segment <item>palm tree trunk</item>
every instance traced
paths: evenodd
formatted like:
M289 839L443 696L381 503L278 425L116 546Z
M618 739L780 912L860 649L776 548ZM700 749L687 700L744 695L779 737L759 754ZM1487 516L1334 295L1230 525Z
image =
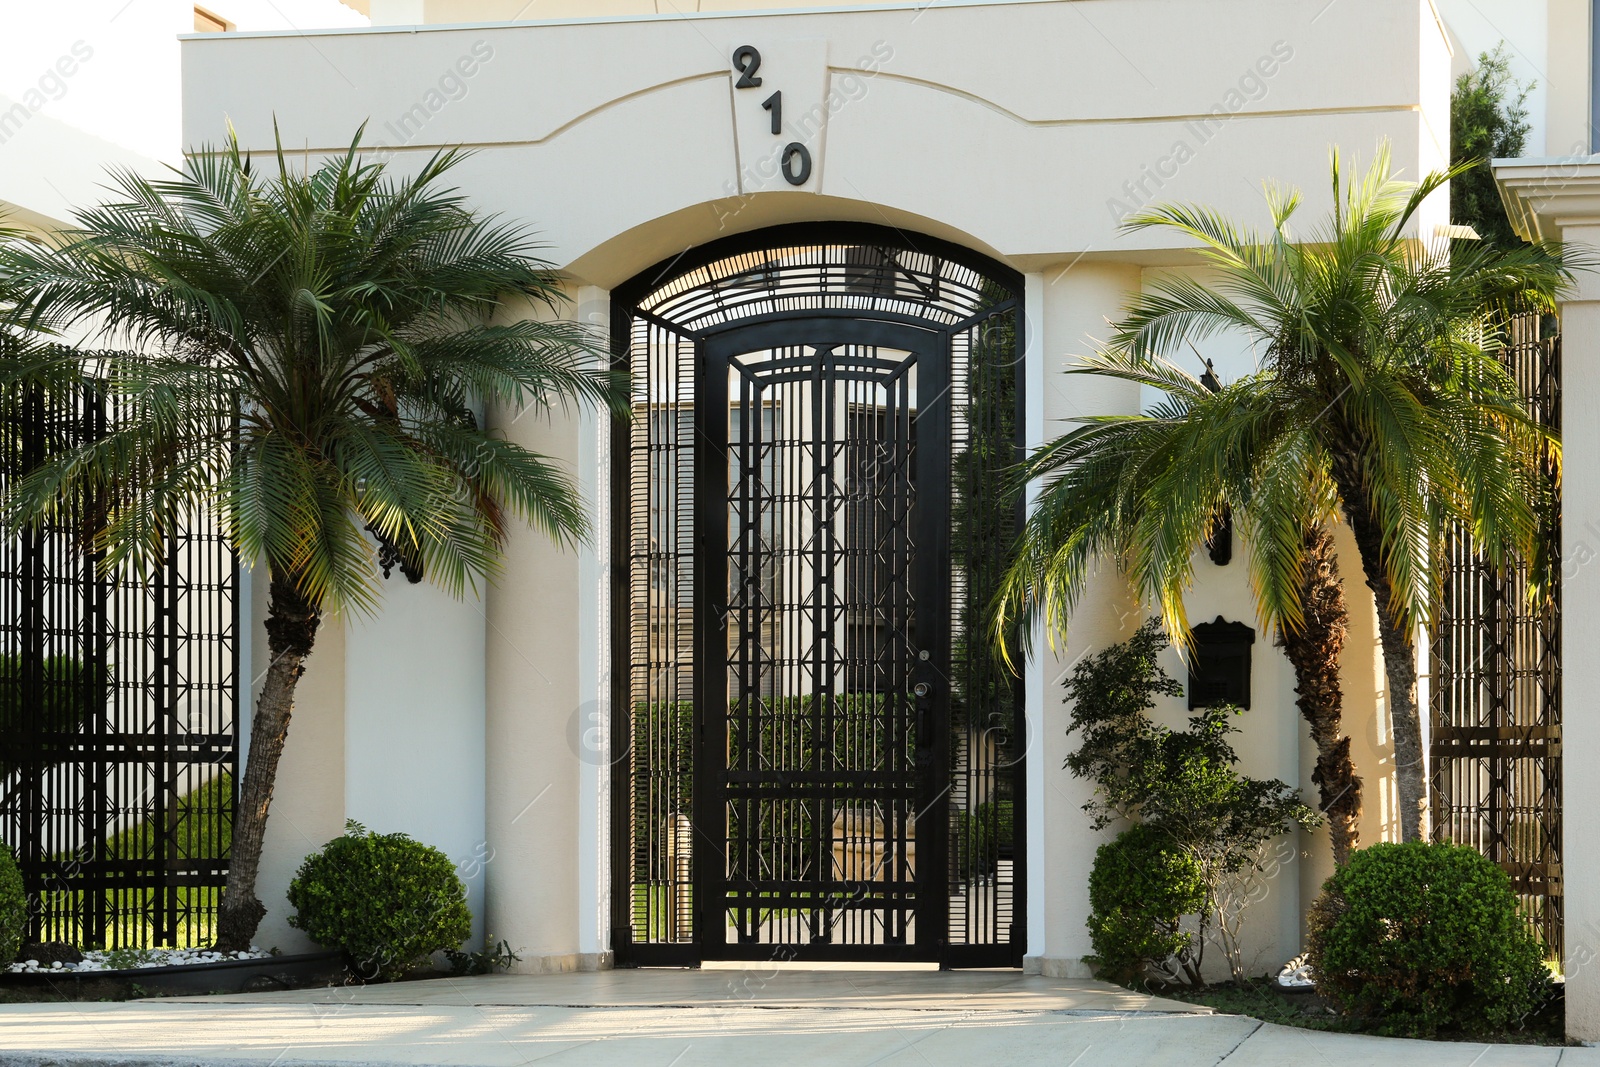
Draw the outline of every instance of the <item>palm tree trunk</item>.
M1297 703L1318 752L1312 779L1319 789L1319 808L1328 817L1334 863L1341 866L1360 842L1358 824L1362 809L1361 784L1350 756L1350 738L1341 736L1342 692L1339 676L1340 657L1346 640L1348 615L1333 539L1325 527L1308 528L1303 537L1306 561L1301 588L1303 620L1298 630L1280 630L1279 641L1295 670Z
M294 582L274 575L271 582L270 604L266 627L271 658L252 721L249 751L235 814L228 877L219 912L216 950L235 951L249 948L266 910L254 893L278 764L285 744L296 688L314 643L320 619L319 610L301 596Z
M1370 507L1359 472L1359 461L1353 456L1334 457L1333 472L1362 563L1365 580L1374 597L1380 642L1383 650L1393 742L1401 840L1405 842L1422 841L1426 838L1427 800L1425 764L1416 691L1416 670L1412 637L1398 624L1393 611L1393 594L1383 562L1381 527Z
M1424 840L1426 836L1427 797L1425 763L1417 698L1414 647L1409 635L1392 619L1388 595L1380 596L1371 580L1368 587L1374 587L1380 640L1384 652L1394 745L1401 840L1407 842ZM1384 589L1387 594L1387 582L1380 582Z

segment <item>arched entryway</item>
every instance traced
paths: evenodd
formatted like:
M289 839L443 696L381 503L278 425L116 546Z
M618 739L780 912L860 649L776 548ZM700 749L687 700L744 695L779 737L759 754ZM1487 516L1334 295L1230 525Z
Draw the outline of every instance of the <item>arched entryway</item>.
M1022 706L1018 685L985 650L981 618L1020 516L1001 486L1020 449L1023 294L1021 274L967 249L888 227L841 223L782 226L718 241L651 268L612 293L616 363L633 375L634 419L618 430L614 450L614 946L619 963L681 965L712 959L913 960L956 966L1019 966L1025 942Z

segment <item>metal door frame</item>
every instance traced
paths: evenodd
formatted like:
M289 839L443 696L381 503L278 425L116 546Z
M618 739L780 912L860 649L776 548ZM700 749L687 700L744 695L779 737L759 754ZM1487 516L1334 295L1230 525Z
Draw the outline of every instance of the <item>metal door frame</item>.
M789 346L864 345L910 351L919 358L919 393L928 392L935 398L930 408L919 407L916 435L920 486L912 520L919 550L910 583L917 608L918 644L930 653L914 680L930 684L929 697L919 702L917 717L933 727L919 730L915 808L918 820L933 829L926 839L918 828L918 867L911 884L918 930L942 931L948 906L943 887L948 849L948 789L942 787L948 760L949 625L937 605L948 599L949 406L946 402L950 335L924 327L852 317L801 315L738 325L708 334L698 344L698 486L716 488L697 497L697 657L695 819L697 827L695 920L701 959L767 959L780 950L788 960L939 962L942 944L927 936L912 945L810 944L739 944L726 941L725 902L730 884L725 868L726 823L726 716L711 711L728 707L726 639L729 459L727 416L732 407L727 391L731 357L748 352ZM927 511L927 487L940 487L936 512Z

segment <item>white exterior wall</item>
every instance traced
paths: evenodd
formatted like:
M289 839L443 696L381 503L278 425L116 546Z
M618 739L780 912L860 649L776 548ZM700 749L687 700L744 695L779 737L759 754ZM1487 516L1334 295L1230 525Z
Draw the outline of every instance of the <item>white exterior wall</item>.
M1081 807L1092 795L1092 786L1061 769L1073 746L1065 732L1069 712L1061 685L1074 664L1085 655L1131 635L1143 619L1121 577L1109 568L1092 580L1065 643L1036 636L1028 690L1030 718L1038 723L1038 733L1029 737L1028 780L1040 783L1030 794L1030 921L1043 930L1030 928L1029 956L1038 956L1043 974L1085 978L1090 972L1080 959L1092 951L1085 923L1088 913L1088 873L1095 849L1108 835L1093 832ZM1042 305L1036 312L1042 320L1042 441L1061 434L1070 419L1094 414L1136 411L1139 405L1138 387L1113 380L1066 374L1067 368L1104 338L1107 320L1116 318L1128 295L1140 285L1140 268L1126 264L1070 260L1042 270Z
M1561 656L1564 700L1561 741L1567 770L1562 779L1563 830L1561 858L1563 876L1567 1035L1589 1043L1600 1042L1600 892L1600 836L1593 833L1593 813L1600 809L1600 781L1581 770L1600 747L1600 724L1587 701L1600 683L1600 666L1593 651L1600 643L1600 567L1595 566L1600 548L1600 471L1591 459L1600 454L1600 375L1569 373L1564 376L1562 403L1564 456L1573 458L1563 471L1562 557L1563 561ZM1561 309L1564 368L1574 368L1600 350L1600 284L1590 275ZM1591 211L1562 227L1565 238L1600 251L1600 196L1594 196ZM1598 175L1585 182L1586 192L1600 182Z
M181 0L74 0L70 3L7 5L0 13L5 31L0 34L0 218L48 231L69 223L74 210L102 201L107 168L125 168L157 178L182 155L179 36L193 31L195 4ZM285 30L366 25L366 18L337 0L209 0L201 6L245 30Z
M482 939L484 870L491 855L485 833L485 609L478 596L456 599L429 583L410 585L397 569L383 587L384 609L378 617L345 619L344 724L344 815L379 833L403 832L444 852L454 862L466 886L474 920L474 939ZM296 714L295 730L306 716Z
M185 141L216 143L231 121L248 147L270 146L273 118L308 157L340 148L368 117L370 140L407 168L443 144L477 146L455 177L480 207L535 224L572 278L580 315L604 311L607 290L653 263L726 234L797 220L868 221L941 236L1001 258L1029 275L1030 379L1040 385L1030 433L1057 435L1073 415L1138 408L1138 391L1059 372L1085 352L1152 267L1188 259L1164 234L1118 235L1119 214L1152 200L1199 199L1240 218L1263 218L1259 180L1272 177L1305 189L1307 219L1326 212L1328 148L1366 160L1385 136L1410 175L1444 162L1449 49L1427 1L1095 0L1091 2L917 6L739 17L662 18L316 34L313 63L300 36L227 34L185 41ZM438 737L455 722L419 690L369 676L392 662L386 640L419 649L456 648L434 693L459 691L473 668L473 642L456 631L484 628L485 929L512 942L533 969L603 966L609 949L605 729L608 722L604 547L565 553L529 530L512 534L503 577L484 599L486 623L437 610L392 620L416 590L394 587L383 620L352 625L337 699L306 692L294 728L339 716L349 750L386 730L387 751L412 759L403 738ZM1087 946L1087 874L1097 842L1080 812L1085 787L1060 769L1067 743L1060 677L1078 655L1128 635L1140 620L1116 574L1103 574L1062 651L1043 651L1031 668L1030 966L1078 974ZM1255 648L1254 704L1238 742L1246 772L1305 783L1310 773L1288 667L1263 632ZM1369 793L1369 842L1381 836L1384 753L1373 723L1382 670L1359 616L1371 607L1347 551L1347 590L1357 619L1346 661L1348 717ZM1299 919L1321 860L1289 862L1251 921L1252 952L1264 970L1299 950ZM593 420L498 416L507 436L565 459L604 502L604 435ZM826 120L789 131L812 148L812 181L794 190L760 167L773 143L758 104L779 87L792 123L814 108ZM1225 571L1203 560L1190 616L1253 622L1241 557ZM395 791L378 777L380 755L347 752L339 802L357 819ZM727 59L741 43L762 49L767 92L734 92ZM279 798L297 792L316 770L300 757L286 758ZM1425 233L1446 219L1440 196L1419 221ZM1217 351L1225 375L1246 355ZM470 787L448 794L464 811ZM283 889L264 877L263 901ZM469 743L450 758L465 767Z
M1536 141L1529 144L1529 156L1564 157L1587 155L1595 143L1591 117L1592 41L1592 19L1593 0L1548 0L1548 91L1546 109L1546 136L1542 148Z

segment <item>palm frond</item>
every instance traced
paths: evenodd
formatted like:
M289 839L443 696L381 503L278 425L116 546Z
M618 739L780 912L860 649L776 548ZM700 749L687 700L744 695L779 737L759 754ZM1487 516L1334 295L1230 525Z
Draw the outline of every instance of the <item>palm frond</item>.
M1118 567L1181 641L1192 554L1208 536L1213 513L1227 506L1238 521L1261 621L1269 627L1298 627L1304 536L1347 515L1378 531L1375 558L1363 560L1369 582L1381 582L1403 628L1424 620L1440 579L1429 558L1448 524L1460 524L1495 564L1541 559L1541 487L1560 475L1560 441L1534 423L1501 359L1501 343L1511 314L1548 306L1594 258L1557 245L1462 249L1410 236L1418 210L1459 171L1440 172L1409 183L1394 176L1388 144L1381 144L1368 168L1352 174L1336 152L1329 163L1333 209L1328 219L1297 235L1289 229L1301 201L1293 189L1267 186L1269 228L1256 232L1203 205L1156 206L1127 217L1125 229L1164 228L1194 241L1209 270L1202 276L1174 273L1151 278L1113 325L1112 344L1070 371L1112 378L1161 394L1143 414L1090 417L1036 452L1018 471L1012 490L1033 483L1039 495L1021 533L1019 552L995 599L992 634L1001 643L1024 619L1041 619L1057 642L1089 577L1099 565ZM1164 357L1222 335L1245 339L1261 354L1259 370L1213 394Z
M476 212L448 177L466 154L441 151L408 176L396 176L363 154L359 133L346 150L302 171L280 149L269 167L255 167L234 136L159 178L115 171L108 202L79 213L75 228L46 243L11 240L0 244L0 279L16 299L0 302L0 337L30 337L93 320L99 331L82 349L0 346L0 389L97 388L116 418L104 440L62 451L8 488L0 513L11 530L40 520L84 492L107 502L99 539L115 565L140 566L175 524L203 511L213 516L246 560L260 560L317 606L368 608L376 602L373 554L363 523L418 554L441 585L459 592L493 573L510 514L567 543L588 531L575 485L555 461L517 448L481 426L483 409L513 408L540 417L591 405L626 414L627 382L611 371L604 339L578 323L511 318L511 305L528 301L559 312L565 291L530 229Z

